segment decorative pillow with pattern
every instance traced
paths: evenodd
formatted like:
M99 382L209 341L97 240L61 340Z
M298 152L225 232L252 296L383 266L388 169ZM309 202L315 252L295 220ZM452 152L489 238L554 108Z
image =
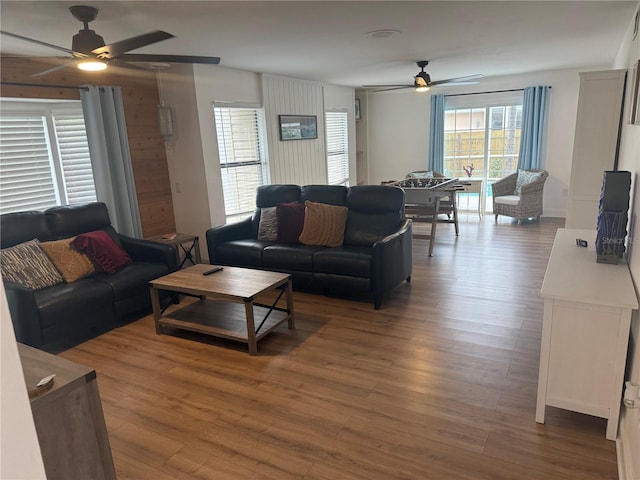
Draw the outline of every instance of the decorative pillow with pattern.
M77 236L71 243L72 247L86 254L101 268L109 274L113 274L130 264L132 260L126 252L105 231L99 230L86 233Z
M295 244L299 243L299 238L304 224L305 210L305 204L297 202L278 204L276 208L277 224L277 241L280 243Z
M40 242L36 239L32 240L0 251L0 266L3 278L8 281L22 285L33 290L38 290L53 286L65 282L53 263L40 246Z
M522 186L529 184L537 180L542 177L542 172L534 172L523 170L518 170L518 173L514 195L520 195Z
M95 265L87 255L72 248L71 243L76 237L66 239L41 243L40 246L53 262L56 267L63 277L66 282L71 283L92 274L97 270Z
M258 236L258 240L271 241L276 241L278 233L278 224L276 211L277 207L266 207L261 209Z
M305 203L305 214L303 228L299 238L300 243L308 245L314 245L332 247L337 247L343 245L348 208L344 206L339 206L313 202L307 200Z

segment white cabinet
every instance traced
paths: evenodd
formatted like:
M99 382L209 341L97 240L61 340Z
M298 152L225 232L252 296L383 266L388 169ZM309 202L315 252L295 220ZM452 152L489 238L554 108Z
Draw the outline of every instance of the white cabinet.
M548 405L608 419L606 439L616 440L621 401L621 397L632 310L638 309L638 302L627 263L612 265L596 263L595 230L558 229L541 289L541 295L544 299L544 312L537 400L536 421L544 424L545 408ZM588 248L576 246L576 238L588 240Z
M607 70L609 71L586 72L580 73L580 85L569 193L566 228L592 229L596 227L598 208L603 172L614 169L617 155L626 70Z

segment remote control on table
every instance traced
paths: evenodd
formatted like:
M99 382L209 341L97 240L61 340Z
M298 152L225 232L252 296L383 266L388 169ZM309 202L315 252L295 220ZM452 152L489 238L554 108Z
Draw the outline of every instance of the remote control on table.
M223 270L223 267L217 267L210 270L203 272L203 275L207 276L212 274Z

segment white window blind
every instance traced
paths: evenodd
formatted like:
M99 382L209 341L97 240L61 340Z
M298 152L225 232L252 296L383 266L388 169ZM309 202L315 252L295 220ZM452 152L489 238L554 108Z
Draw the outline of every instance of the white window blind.
M325 118L326 122L327 160L327 172L328 184L333 185L348 185L349 177L348 133L347 112L326 112Z
M228 221L234 221L239 220L252 213L255 208L255 201L256 189L265 183L266 153L264 138L264 115L262 109L234 107L214 107L215 119L221 170L222 182L225 204L225 211Z
M46 120L44 115L22 115L16 116L3 114L0 118L0 213L7 213L28 210L37 210L56 205L58 197L53 179L53 172L49 144L47 136Z
M51 103L47 102L15 101L3 99L0 117L0 214L28 210L41 210L52 206L97 201L82 109L79 102Z
M82 111L73 113L59 113L54 111L53 116L57 142L59 157L61 162L62 176L68 204L96 202L96 195L94 181L84 119Z

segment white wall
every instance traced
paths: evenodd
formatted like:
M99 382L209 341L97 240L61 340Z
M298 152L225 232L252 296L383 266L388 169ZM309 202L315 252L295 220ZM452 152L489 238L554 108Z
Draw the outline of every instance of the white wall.
M267 129L267 143L269 155L270 183L326 184L326 152L324 130L324 111L329 109L348 111L349 117L351 182L355 184L356 179L354 101L354 88L343 87L206 65L172 67L170 71L159 73L158 78L161 101L172 107L175 115L176 133L166 144L176 223L176 229L180 232L200 235L203 258L207 259L205 232L212 226L225 224L225 217L213 107L214 103L257 107L264 106ZM283 141L279 139L278 114L293 114L316 115L318 122L318 140Z
M366 147L369 171L369 183L376 184L383 180L400 179L409 171L427 168L428 160L430 95L419 94L411 89L396 91L372 93L358 91L358 96L366 96L367 110L368 135ZM541 72L535 72L524 75L484 78L478 85L462 87L443 87L437 93L450 94L517 89L535 85L552 85L549 107L549 119L547 143L543 165L549 172L550 176L545 186L544 205L545 216L565 216L567 201L567 190L569 185L576 117L579 79L577 70L556 70ZM598 70L609 67L594 67L587 70Z
M629 248L629 265L636 288L636 292L640 297L640 226L638 220L640 213L640 187L638 182L640 173L640 125L628 125L630 114L632 69L634 64L640 60L640 33L635 40L632 39L633 23L632 19L612 68L628 68L627 87L621 139L619 163L618 169L632 171L632 197L631 202L628 244ZM623 406L621 415L619 436L617 452L621 480L635 480L640 478L640 409L629 409ZM626 373L626 379L636 384L640 384L640 320L637 310L632 318L632 329L629 353L628 369Z

